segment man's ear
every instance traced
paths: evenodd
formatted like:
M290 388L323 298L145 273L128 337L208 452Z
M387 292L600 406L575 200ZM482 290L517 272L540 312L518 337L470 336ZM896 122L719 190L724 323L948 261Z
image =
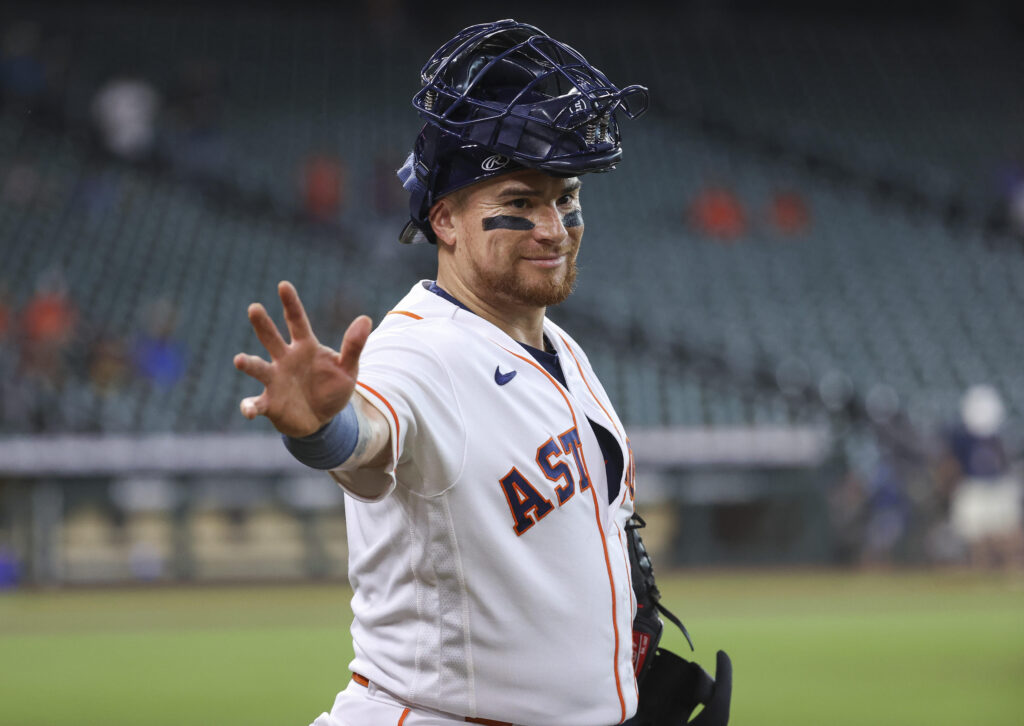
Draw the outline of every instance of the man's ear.
M430 210L428 218L439 244L454 245L456 240L456 228L453 216L455 205L450 197L446 197L437 201Z

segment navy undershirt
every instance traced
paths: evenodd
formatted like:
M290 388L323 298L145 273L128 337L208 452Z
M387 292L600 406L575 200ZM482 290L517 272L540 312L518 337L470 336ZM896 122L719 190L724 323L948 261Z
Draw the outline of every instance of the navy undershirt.
M588 417L588 421L592 428L600 446L606 469L607 480L609 485L609 504L618 496L620 480L623 470L623 460L619 443L612 433ZM544 341L549 350L541 350L517 341L541 366L568 391L568 386L557 353L553 350L545 335ZM432 281L428 287L429 291L470 312L469 308Z

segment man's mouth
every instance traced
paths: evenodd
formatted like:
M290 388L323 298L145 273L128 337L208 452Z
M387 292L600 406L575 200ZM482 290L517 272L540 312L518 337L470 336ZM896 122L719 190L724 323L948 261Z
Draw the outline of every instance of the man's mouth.
M532 257L523 258L530 262L530 263L543 268L550 268L557 267L565 261L567 257L567 253L554 256Z

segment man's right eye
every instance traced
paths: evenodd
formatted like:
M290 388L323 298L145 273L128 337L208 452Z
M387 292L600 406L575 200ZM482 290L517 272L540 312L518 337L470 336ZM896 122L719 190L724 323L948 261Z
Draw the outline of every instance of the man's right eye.
M510 205L518 209L525 209L528 205L528 200L524 198L518 198L510 201Z

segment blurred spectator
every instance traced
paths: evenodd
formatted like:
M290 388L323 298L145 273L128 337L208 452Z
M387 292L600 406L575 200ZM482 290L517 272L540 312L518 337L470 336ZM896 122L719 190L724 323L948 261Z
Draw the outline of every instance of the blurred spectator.
M302 166L302 184L304 207L307 217L316 222L328 224L335 222L344 207L346 191L346 171L342 162L336 156L325 154L316 154L309 157Z
M69 299L62 274L51 271L41 277L34 294L22 314L21 330L26 341L31 343L44 342L66 343L71 337L77 316L73 303Z
M18 428L39 431L51 430L62 425L63 413L60 406L60 392L70 374L69 357L77 333L79 317L76 307L70 297L62 274L57 270L50 270L39 276L34 293L20 313L17 326L17 339L20 345L16 373L3 389L4 407L3 417Z
M969 388L962 399L961 420L950 432L948 438L949 452L959 471L959 481L953 493L951 505L951 521L954 531L968 544L972 564L979 566L1019 564L1022 556L1022 490L1020 481L1011 471L1001 435L1005 412L1001 397L992 386L977 385Z
M13 549L4 544L0 543L0 590L14 587L18 583L19 575L19 565L17 556Z
M155 124L160 104L160 96L150 83L140 78L122 77L110 80L98 90L92 102L91 110L93 121L105 150L119 158L130 161L144 161L149 159L153 153L156 139Z
M45 381L54 384L61 384L65 373L64 355L74 336L78 315L76 308L69 296L63 276L59 271L51 270L42 275L37 283L35 293L21 313L19 329L21 341L21 357L20 372L23 377Z
M174 384L183 376L186 369L187 358L184 344L174 337L177 326L177 311L171 301L165 298L161 298L149 304L143 312L143 333L136 339L133 349L134 362L137 373L149 382L161 387L168 387Z
M89 380L94 390L101 395L113 393L122 388L127 381L129 374L129 359L121 340L111 336L102 335L92 342L88 357L88 370Z
M771 227L787 236L802 236L809 230L811 219L810 210L803 196L794 191L779 191L772 195L769 205L768 219Z
M690 225L701 234L718 240L730 242L745 234L747 227L746 213L739 199L733 191L722 185L712 185L707 187L693 200L688 211Z

